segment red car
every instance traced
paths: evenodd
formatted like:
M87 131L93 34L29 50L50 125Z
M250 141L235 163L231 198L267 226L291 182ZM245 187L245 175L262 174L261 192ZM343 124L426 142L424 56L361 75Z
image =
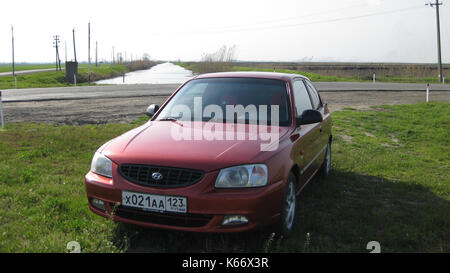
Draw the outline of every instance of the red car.
M296 197L316 173L329 174L331 166L331 119L329 111L311 82L305 77L295 74L247 72L208 73L195 77L180 86L162 106L150 105L146 113L152 118L143 125L111 140L98 149L92 161L91 169L84 179L90 208L94 213L117 221L156 228L204 232L237 232L275 223L278 231L286 236L291 232L295 220Z

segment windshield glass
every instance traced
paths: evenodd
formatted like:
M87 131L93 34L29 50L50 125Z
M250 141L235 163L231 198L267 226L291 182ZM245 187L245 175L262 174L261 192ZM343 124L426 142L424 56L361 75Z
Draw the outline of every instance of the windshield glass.
M193 120L243 123L243 122L255 124L275 124L276 120L278 125L287 127L290 123L290 113L286 87L286 83L282 80L270 79L248 78L210 78L208 79L196 79L189 82L181 88L162 110L156 119L161 121L168 120L195 121Z

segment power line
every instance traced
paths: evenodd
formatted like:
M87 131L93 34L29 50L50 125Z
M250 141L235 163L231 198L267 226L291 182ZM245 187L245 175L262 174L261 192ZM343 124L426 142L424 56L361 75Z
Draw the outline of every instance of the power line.
M322 11L311 13L305 14L301 14L294 17L285 18L281 19L264 21L251 23L245 25L246 27L253 26L264 25L274 23L287 22L285 21L297 20L300 18L306 18L314 16L327 14L339 11L346 10L358 7L366 6L368 5L364 2L356 5L347 6L329 10ZM235 25L219 27L213 31L222 30L232 31L236 28L242 28L242 24L238 25Z
M268 26L262 26L267 24L284 22L293 20L297 20L300 18L304 19L310 17L323 15L336 12L345 10L346 11L353 8L364 7L368 6L366 1L359 3L355 5L351 5L335 9L327 10L323 10L316 12L304 14L300 14L294 17L285 18L281 19L264 21L256 22L248 24L245 24L245 28L252 26L260 26L261 30L262 29ZM243 26L242 24L238 25L235 25L218 27L214 29L205 30L202 32L220 32L237 31L234 29L238 28L237 32L238 31L242 30ZM187 33L192 34L192 32L187 31ZM284 25L279 25L280 28ZM383 2L386 0L379 0ZM273 25L267 27L274 27Z
M423 8L422 6L418 7L414 7L408 8L388 11L361 15L345 17L331 19L314 21L295 24L286 25L274 26L266 28L263 28L264 30L278 28L285 28L302 26L309 25L327 23L335 22L352 20L371 17L383 15L392 14ZM259 30L257 29L245 29L248 30Z
M327 23L345 21L353 20L372 17L383 15L386 15L399 13L414 10L421 9L425 8L422 5L418 6L417 5L408 8L398 9L380 12L366 14L353 16L335 18L331 19L319 20L307 22L301 22L293 24L287 24L272 26L261 27L245 28L231 30L215 30L192 32L180 32L180 34L186 34L190 35L195 34L212 34L232 32L234 33L239 32L267 30L271 29L288 28L293 28L308 25L322 24Z

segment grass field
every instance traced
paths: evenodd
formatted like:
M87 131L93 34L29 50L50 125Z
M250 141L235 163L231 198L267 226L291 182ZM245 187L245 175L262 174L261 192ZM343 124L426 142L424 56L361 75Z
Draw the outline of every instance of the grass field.
M352 75L354 76L340 76L326 75L310 72L289 69L269 68L263 68L254 66L250 67L240 65L239 63L225 64L221 66L216 63L213 67L216 69L213 71L205 71L202 63L197 63L193 62L187 63L180 62L175 64L177 64L198 73L203 73L223 71L255 71L274 72L298 74L304 75L313 81L320 82L371 82L373 81L372 77L367 77ZM438 78L436 77L419 77L403 75L404 76L377 76L376 79L377 82L411 83L439 83ZM450 79L446 78L445 82L450 84Z
M74 85L65 81L65 71L52 71L48 72L41 72L33 74L17 76L17 88L30 88L53 87L73 86ZM104 64L97 67L91 67L91 83L97 80L119 76L128 71L125 65L116 65ZM88 68L85 66L81 66L78 71L77 85L87 85L88 77ZM0 89L9 89L14 88L15 85L13 76L4 76L0 78Z
M371 82L374 80L369 77L346 77L323 75L311 72L307 72L295 70L281 69L275 69L276 72L287 73L300 74L307 77L312 81L319 82ZM378 76L376 79L377 82L382 82L405 83L439 83L437 77L421 77L401 76ZM249 67L233 66L231 71L259 71L272 72L275 70L271 69L257 68ZM445 79L445 83L449 83L450 79Z
M415 63L373 63L355 62L351 63L341 62L235 62L236 65L247 67L251 67L271 69L275 67L278 69L285 69L301 71L312 72L323 75L337 76L342 77L357 77L363 79L371 80L374 72L378 78L385 76L408 78L437 78L438 70L437 64ZM450 76L450 64L443 64L443 72L445 78Z
M148 229L114 223L95 215L89 211L85 194L83 177L89 168L92 155L98 147L108 140L146 121L143 117L132 124L85 125L81 126L62 126L28 123L7 124L6 129L0 132L0 243L0 252L65 252L68 241L79 241L83 252L152 251L157 252L367 252L366 245L369 241L380 241L382 252L450 252L450 122L450 103L430 103L424 104L375 107L370 111L358 111L350 108L333 114L334 133L332 174L328 179L314 179L300 195L293 235L287 239L278 237L266 229L239 234L209 235Z
M15 65L15 71L22 71L29 70L42 69L55 68L55 64L19 64ZM0 64L0 73L3 72L11 72L12 70L12 65L10 64Z
M26 75L16 76L17 80L17 88L31 88L54 87L72 86L74 85L65 81L65 71L51 71L47 72L42 72ZM156 64L158 62L146 61L133 61L135 62L124 64L101 64L96 68L93 64L91 67L91 84L98 80L117 77L122 75L130 71L147 69ZM77 85L88 85L88 68L87 64L80 64L79 66L77 80ZM0 89L10 89L15 87L14 77L10 76L2 76L0 79Z

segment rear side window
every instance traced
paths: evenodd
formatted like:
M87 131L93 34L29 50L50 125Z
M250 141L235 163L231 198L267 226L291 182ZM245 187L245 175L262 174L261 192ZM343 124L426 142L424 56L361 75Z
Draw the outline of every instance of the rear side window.
M311 98L313 109L319 109L322 105L321 106L321 101L319 96L316 90L312 84L308 81L305 81L309 91Z
M303 81L304 80L297 80L293 82L293 85L294 97L296 112L296 116L300 116L305 110L312 109L312 106L310 98L306 87Z

